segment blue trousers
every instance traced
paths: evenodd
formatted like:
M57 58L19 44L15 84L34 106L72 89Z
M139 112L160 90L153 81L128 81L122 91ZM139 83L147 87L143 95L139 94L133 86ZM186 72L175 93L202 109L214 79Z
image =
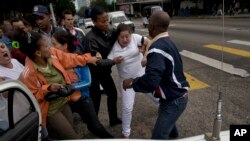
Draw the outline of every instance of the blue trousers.
M178 131L176 126L176 122L180 116L184 111L187 105L188 101L188 97L186 96L167 102L168 101L160 101L160 105L158 111L158 117L155 125L153 131L151 139L166 139L178 137Z

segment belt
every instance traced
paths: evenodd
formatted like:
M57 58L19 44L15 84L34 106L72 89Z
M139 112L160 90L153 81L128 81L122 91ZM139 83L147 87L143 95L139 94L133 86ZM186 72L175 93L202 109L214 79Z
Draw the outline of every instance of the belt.
M188 96L188 93L186 93L181 96L177 98L171 100L163 99L161 97L160 101L165 102L170 102L170 101L179 99L184 98Z

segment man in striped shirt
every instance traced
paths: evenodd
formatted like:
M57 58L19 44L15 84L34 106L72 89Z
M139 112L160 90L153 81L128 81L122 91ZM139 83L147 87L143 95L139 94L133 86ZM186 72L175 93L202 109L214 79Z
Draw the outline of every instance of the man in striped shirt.
M189 88L189 85L184 75L183 68L182 60L178 50L175 45L171 40L167 31L169 24L170 20L169 16L166 12L162 11L157 11L152 14L150 18L148 27L149 35L153 38L147 54L147 58L146 71L144 75L140 77L134 78L129 78L123 81L123 87L126 91L127 88L133 88L136 92L140 92L147 93L152 92L154 96L160 98L160 103L158 116L152 135L152 139L169 139L178 137L178 131L176 126L176 122L185 109L187 105L188 101L187 92Z

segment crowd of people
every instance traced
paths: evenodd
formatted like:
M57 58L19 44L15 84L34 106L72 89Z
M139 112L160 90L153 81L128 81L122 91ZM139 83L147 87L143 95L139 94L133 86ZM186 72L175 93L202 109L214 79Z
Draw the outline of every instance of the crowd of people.
M106 11L99 7L94 7L88 13L94 23L94 27L86 34L80 28L74 27L74 16L71 11L67 10L62 12L64 25L54 27L51 23L51 13L47 7L42 5L36 5L33 9L33 13L39 31L33 31L31 26L24 18L15 18L4 21L0 33L3 31L0 42L0 81L4 81L10 79L19 80L25 84L33 94L39 104L42 116L42 140L47 141L54 139L74 139L85 138L78 135L73 126L73 112L78 113L90 132L100 138L115 138L101 123L98 116L102 94L100 87L101 85L107 97L107 106L110 126L113 127L122 123L122 135L126 138L130 138L133 106L136 92L142 92L158 103L159 111L157 120L152 135L152 139L169 139L178 137L178 131L176 126L176 122L187 106L188 100L188 91L189 85L184 75L182 60L176 47L171 40L167 31L170 20L169 16L166 12L160 11L153 13L150 19L148 28L149 34L152 39L133 33L129 26L122 23L115 29L109 27L108 15ZM117 96L118 93L112 75L111 67L116 64L120 79L119 85L122 102L122 114L120 119L118 115ZM0 127L3 132L7 127Z

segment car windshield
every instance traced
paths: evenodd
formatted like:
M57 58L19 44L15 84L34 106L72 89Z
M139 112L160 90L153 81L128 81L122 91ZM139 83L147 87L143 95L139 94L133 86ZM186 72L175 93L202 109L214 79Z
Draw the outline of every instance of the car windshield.
M122 22L127 21L127 18L124 16L116 16L118 17L113 17L112 20L113 23L118 23Z
M156 11L161 11L162 10L161 7L152 7L151 11L152 9L152 13Z

